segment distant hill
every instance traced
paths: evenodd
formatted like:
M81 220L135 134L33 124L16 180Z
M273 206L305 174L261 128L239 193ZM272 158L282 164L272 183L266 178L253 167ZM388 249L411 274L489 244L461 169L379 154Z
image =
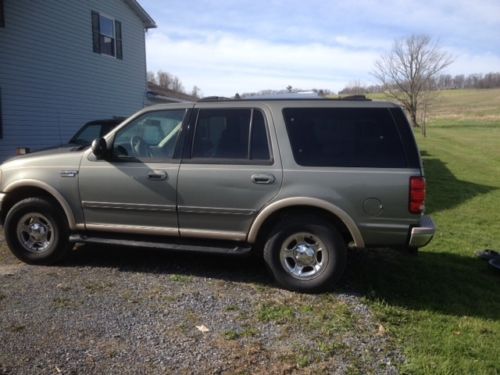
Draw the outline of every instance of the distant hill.
M432 103L429 109L429 124L432 126L451 126L455 125L484 126L500 126L500 89L470 89L442 90L437 92L437 97ZM373 100L390 100L386 95L377 93L366 95Z

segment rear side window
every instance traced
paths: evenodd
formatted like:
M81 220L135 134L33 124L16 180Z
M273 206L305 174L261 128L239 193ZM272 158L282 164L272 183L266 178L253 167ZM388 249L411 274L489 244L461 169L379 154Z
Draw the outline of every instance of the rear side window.
M421 168L420 159L420 154L412 131L409 123L402 109L400 108L392 108L390 110L398 128L406 155L407 161L409 167L419 169Z
M399 133L388 109L380 108L288 108L283 111L295 161L300 165L309 166L403 168L408 165L407 164Z
M265 121L262 113L257 110L253 110L253 118L251 132L251 137L250 158L253 160L270 160L270 154L267 135Z
M223 159L247 161L251 160L270 161L270 155L266 126L263 114L259 110L249 109L200 109L196 125L193 141L191 157L199 159Z

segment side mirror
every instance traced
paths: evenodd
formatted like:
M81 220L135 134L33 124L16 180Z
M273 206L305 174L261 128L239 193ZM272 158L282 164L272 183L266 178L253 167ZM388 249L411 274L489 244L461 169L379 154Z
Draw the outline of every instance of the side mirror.
M103 159L107 152L107 144L105 139L103 138L98 138L93 140L91 145L91 149L94 155L95 155L97 159Z

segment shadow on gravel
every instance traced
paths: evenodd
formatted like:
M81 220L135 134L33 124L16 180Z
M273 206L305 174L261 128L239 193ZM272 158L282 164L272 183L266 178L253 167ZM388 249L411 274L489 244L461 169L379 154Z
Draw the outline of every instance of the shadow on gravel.
M390 306L397 306L409 309L434 311L459 317L466 316L477 317L495 320L500 320L500 272L497 272L484 261L477 258L457 255L449 253L439 253L422 251L416 256L401 253L394 250L367 250L354 250L350 255L347 269L343 279L341 288L347 292L360 294L370 299L380 301Z
M123 272L175 274L203 277L239 282L249 282L261 284L273 284L272 279L267 272L263 261L253 256L227 256L215 254L208 254L189 252L180 252L140 248L109 246L101 246L88 244L77 247L59 266L66 267L91 267L116 268Z
M452 254L421 251L416 257L389 249L366 249L350 251L346 271L335 292L358 295L393 306L422 311L434 311L450 315L478 317L500 321L500 274L489 267L487 263L476 258ZM225 256L212 254L184 253L161 250L107 246L84 245L76 248L72 253L60 266L65 267L83 267L114 268L124 272L182 275L210 278L234 282L253 283L268 286L274 286L272 278L268 273L262 260L254 256Z

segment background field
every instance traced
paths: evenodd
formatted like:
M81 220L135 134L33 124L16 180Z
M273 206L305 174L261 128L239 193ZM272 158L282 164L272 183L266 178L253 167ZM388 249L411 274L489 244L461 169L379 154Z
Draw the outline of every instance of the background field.
M412 373L500 373L500 274L474 255L476 251L488 248L500 251L500 90L455 90L442 92L431 109L427 139L417 134L417 139L423 157L428 186L427 212L433 216L438 228L437 235L429 246L421 250L417 257L404 257L392 252L376 252L354 264L352 275L380 318L397 338L407 357L403 370Z

